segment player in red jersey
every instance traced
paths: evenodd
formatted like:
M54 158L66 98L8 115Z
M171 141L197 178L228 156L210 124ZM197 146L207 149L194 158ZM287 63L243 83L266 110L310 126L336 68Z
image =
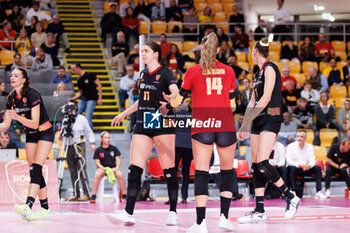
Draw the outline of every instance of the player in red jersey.
M219 227L229 230L233 230L233 225L229 220L228 215L233 189L233 162L236 145L236 136L233 115L230 100L233 101L233 93L236 87L235 75L233 69L228 66L216 61L216 55L219 51L218 44L218 39L214 32L203 38L201 45L201 55L200 64L190 68L186 72L183 84L179 94L175 99L171 100L170 96L163 95L169 103L163 103L161 109L177 107L191 90L192 95L192 140L195 170L195 180L194 178L197 220L196 223L186 232L199 232L203 233L207 232L205 217L206 205L208 198L209 165L213 150L214 143L216 143L220 157L221 179L220 195L221 207L221 214L219 223Z

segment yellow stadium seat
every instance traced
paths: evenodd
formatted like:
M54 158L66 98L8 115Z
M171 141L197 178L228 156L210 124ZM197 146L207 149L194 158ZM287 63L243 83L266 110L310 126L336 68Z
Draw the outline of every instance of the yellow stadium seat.
M298 47L299 49L304 42L303 40L302 40L298 42Z
M307 79L307 78L306 74L300 73L294 73L296 74L291 75L295 77L296 81L300 83L301 85L302 86L303 86L305 82Z
M332 41L331 43L333 46L335 51L341 51L345 52L346 48L346 45L344 41Z
M302 72L306 74L309 68L312 67L314 67L317 71L318 69L318 67L317 62L305 61L302 63Z
M226 16L225 12L220 12L216 13L214 18L213 21L214 22L226 22Z
M253 40L249 42L250 51L252 52L254 46L257 41L255 41Z
M184 52L187 52L191 50L192 49L193 49L199 45L198 42L192 41L185 41L184 44Z
M332 98L329 100L332 100L332 103L330 104L334 105L335 102L335 106L338 111L342 106L343 108L345 101L348 99L344 98Z
M49 160L53 160L54 158L54 154L52 148L48 156L48 158Z
M220 2L221 1L213 0L206 0L206 3L211 6L216 3Z
M219 4L217 0L213 0L217 3L209 3L207 4L210 5L214 11L214 12L218 13L223 11L223 7L221 3L220 2Z
M5 9L5 12L7 16L11 14L12 12L12 10L11 9L7 9L6 11Z
M229 24L226 22L218 22L220 23L216 23L217 28L220 28L221 27L227 35L229 32ZM231 42L232 41L229 41L229 45ZM232 43L230 46L232 47Z
M252 56L252 52L248 52L247 57L247 59L249 64L253 64Z
M238 61L237 64L240 68L244 69L249 70L249 64L246 62Z
M246 77L250 82L252 82L253 76L253 74L252 73L248 73Z
M238 89L239 91L243 91L244 90L244 86L243 85L239 85Z
M1 65L7 65L12 63L13 62L13 58L15 53L15 51L7 50L2 50L1 49L0 54Z
M18 148L20 149L18 149L19 155L19 160L27 160L26 153L25 149Z
M311 129L299 129L296 131L305 130L307 134L306 137L306 143L313 144L314 136L314 131Z
M205 3L200 3L202 2L198 3L195 2L194 4L197 12L203 12L205 7L208 5Z
M347 65L347 62L345 61L338 61L337 64L337 68L341 70L343 67Z
M328 65L328 63L323 61L322 60L319 64L319 72L320 70L321 74Z
M180 21L176 21L170 20L168 23L168 32L170 33L174 33L173 30L174 27L177 26L179 27L179 31L177 33L183 32L182 31L182 22Z
M232 0L223 0L222 3L224 7L224 11L229 17L232 13L233 15L233 9L232 9L234 4Z
M327 152L326 147L320 146L314 146L314 152L316 161L318 159L324 161L325 161L327 154Z
M270 53L269 51L269 56L268 58L272 61L280 61L280 52L278 51L279 52L275 51L271 51Z
M118 11L118 6L117 2L105 2L104 5L104 12L106 13L110 12L110 5L114 4L117 5L116 11Z
M194 62L190 62L186 61L184 65L184 69L187 69L191 67L196 65L196 63Z
M277 61L272 62L275 63L279 69L280 72L282 72L283 64L284 63Z
M165 21L154 20L152 23L152 29L153 33L162 34L160 33L165 33L166 31L166 29L167 25Z
M320 136L321 146L329 148L330 147L332 142L335 137L338 137L338 133L336 129L321 129L320 132Z
M245 52L235 51L235 55L237 56L237 61L246 62L246 53Z
M281 42L279 41L273 41L269 43L269 51L280 52L281 48Z
M247 148L247 146L240 146L239 149L241 158L242 156L243 158L246 154Z
M175 44L176 44L178 48L181 53L183 52L183 45L181 41L169 41L170 43Z
M331 98L335 99L338 98L346 98L347 92L346 87L342 85L333 85L329 88L330 90L330 94Z
M141 34L148 34L150 32L150 28L148 27L150 27L150 23L146 21L140 21L140 25L139 32Z
M290 62L286 62L286 67L287 65L290 69L290 72L293 73L299 73L301 69L301 66L299 62L298 62L288 61Z
M348 51L349 56L350 54L350 41L348 41L347 45Z
M335 56L337 57L341 57L339 58L343 61L346 61L347 56L346 55L345 51L335 51Z

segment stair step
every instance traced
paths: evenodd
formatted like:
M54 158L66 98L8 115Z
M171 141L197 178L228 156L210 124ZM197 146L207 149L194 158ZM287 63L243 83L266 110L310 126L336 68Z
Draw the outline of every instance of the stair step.
M72 55L74 56L67 54L65 54L66 58L71 59L79 59L78 61L78 62L82 61L80 59L86 59L86 56L82 55ZM105 57L104 56L106 55L100 55L98 56L92 56L88 58L95 59L105 59Z
M60 10L60 8L86 8L91 9L91 6L89 5L69 5L60 4L56 5L57 10Z
M90 8L88 9L63 9L59 8L55 10L58 12L79 12L80 13L87 12L91 13L96 11L95 10ZM61 13L57 13L59 14Z
M112 126L114 127L110 126L94 126L94 130L124 130L130 128L127 126Z
M114 76L110 75L97 75L97 78L111 78ZM78 75L73 75L70 77L74 78L78 78Z
M103 90L107 91L108 90L112 90L114 91L118 88L114 87L102 87ZM74 90L78 90L78 87L74 87ZM97 89L97 88L96 87L96 89Z
M113 84L117 82L115 81L104 81L100 80L100 83L103 84ZM72 83L75 84L78 82L76 80L72 80Z
M98 27L98 24L96 23L71 23L63 22L63 25L66 26L72 26L83 27L87 27L94 26Z
M61 17L79 17L80 20L80 17L83 17L91 19L93 16L94 18L94 14L78 14L62 13L57 14Z
M62 22L67 21L77 21L81 22L82 21L86 23L86 21L90 21L92 23L96 22L95 21L94 19L90 17L86 18L72 18L65 16L61 16L60 14L61 20Z
M83 36L81 35L86 36L98 36L101 34L94 32L66 32L66 33L69 39L71 35L72 36ZM73 30L72 28L71 30Z
M81 63L81 64L85 69L86 66L95 67L107 67L110 65L106 64L95 64ZM67 64L64 65L66 66L71 66L72 64L71 63L67 63Z
M101 53L88 53L90 54L82 53L68 53L70 54L66 53L63 53L63 55L79 56L104 56L107 54Z
M113 119L92 119L92 122L95 123L109 123L110 124L111 123ZM127 122L127 120L123 120L122 122Z
M88 48L84 47L80 48L74 47L75 48L70 48L70 51L82 51L80 50L87 51L105 51L105 48L95 47L97 48Z
M99 106L101 105L97 105L96 104L95 109L117 109L120 107L116 105L103 105Z
M116 112L93 112L94 117L95 116L108 115L115 116L121 114L119 113L123 113L119 111Z
M83 0L54 0L54 2L59 3L73 3L71 4L76 3L90 3L93 1L85 0L87 1Z
M107 62L110 60L108 59L83 59L67 58L63 58L63 61L70 62L101 62L105 63L103 62Z
M110 70L104 70L90 69L84 69L84 71L89 72L99 72L108 73L112 71ZM68 69L65 71L70 72L71 72L71 69Z

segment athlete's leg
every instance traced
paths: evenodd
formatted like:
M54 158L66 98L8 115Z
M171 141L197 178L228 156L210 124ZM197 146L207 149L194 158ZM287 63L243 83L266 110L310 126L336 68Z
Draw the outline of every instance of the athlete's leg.
M112 168L112 169L114 172L117 179L118 179L120 191L121 191L122 195L125 195L126 193L126 188L125 179L122 172L118 169L116 168Z
M100 184L101 179L105 176L104 170L101 168L97 168L95 174L95 176L93 182L93 186L92 195L96 195L97 192Z

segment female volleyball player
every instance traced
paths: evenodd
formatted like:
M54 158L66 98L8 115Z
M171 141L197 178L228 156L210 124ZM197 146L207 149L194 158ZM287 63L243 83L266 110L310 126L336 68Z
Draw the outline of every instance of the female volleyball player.
M131 143L130 162L128 177L127 197L125 210L117 214L108 215L108 219L113 223L118 223L122 222L126 225L134 225L135 221L133 214L135 204L137 196L140 190L141 178L145 164L152 150L154 143L157 149L161 166L164 172L164 176L167 182L168 193L170 204L170 211L166 223L168 225L177 225L177 219L176 209L178 193L178 180L175 165L175 128L163 128L163 121L166 118L160 114L159 107L161 106L160 101L164 101L162 93L164 92L174 98L179 92L174 78L170 70L163 65L161 48L156 42L148 42L143 46L141 54L147 68L140 73L140 91L139 100L119 115L114 118L112 122L112 126L119 125L122 120L127 116L137 111L137 118L134 132ZM169 110L168 115L173 113Z
M264 207L264 195L266 180L272 181L281 192L287 203L285 214L285 219L290 219L294 217L300 204L300 200L295 194L291 193L277 171L268 161L270 155L276 138L281 126L282 118L281 78L278 67L273 63L267 60L269 49L269 44L266 38L264 38L255 44L252 53L253 62L259 66L260 71L255 74L254 81L254 93L252 97L245 113L243 123L238 135L238 140L244 140L248 138L248 131L252 123L251 134L251 146L253 181L255 190L256 202L256 208L251 212L245 216L238 219L238 223L261 222L266 222L266 217Z
M195 122L192 126L192 141L195 170L195 176L194 180L195 188L196 210L197 216L196 223L186 232L198 232L203 233L207 232L207 228L205 218L206 206L208 198L209 165L213 150L214 143L216 143L220 158L220 166L221 184L220 191L221 213L219 223L219 227L227 230L233 230L234 228L228 217L229 209L232 197L234 178L233 163L236 145L236 135L234 123L234 118L230 104L234 97L233 93L236 87L235 75L233 69L228 66L216 61L216 55L219 51L218 39L216 33L210 33L208 36L204 37L201 43L201 55L200 64L189 68L186 73L182 87L178 96L173 100L170 95L164 98L171 103L166 107L177 107L191 90L192 94L192 118ZM207 122L207 128L204 122Z
M12 120L15 120L22 124L26 132L26 153L28 164L30 167L30 184L26 204L20 205L16 204L14 207L15 212L22 216L26 221L41 219L51 215L48 204L47 195L47 190L45 180L42 174L42 168L50 152L54 138L54 133L46 110L41 96L37 91L29 86L30 80L25 69L17 68L12 72L10 80L11 85L14 89L8 96L7 107L4 122L0 124L0 132L8 129ZM32 215L32 210L31 210L37 195L39 196L41 207L39 210Z

